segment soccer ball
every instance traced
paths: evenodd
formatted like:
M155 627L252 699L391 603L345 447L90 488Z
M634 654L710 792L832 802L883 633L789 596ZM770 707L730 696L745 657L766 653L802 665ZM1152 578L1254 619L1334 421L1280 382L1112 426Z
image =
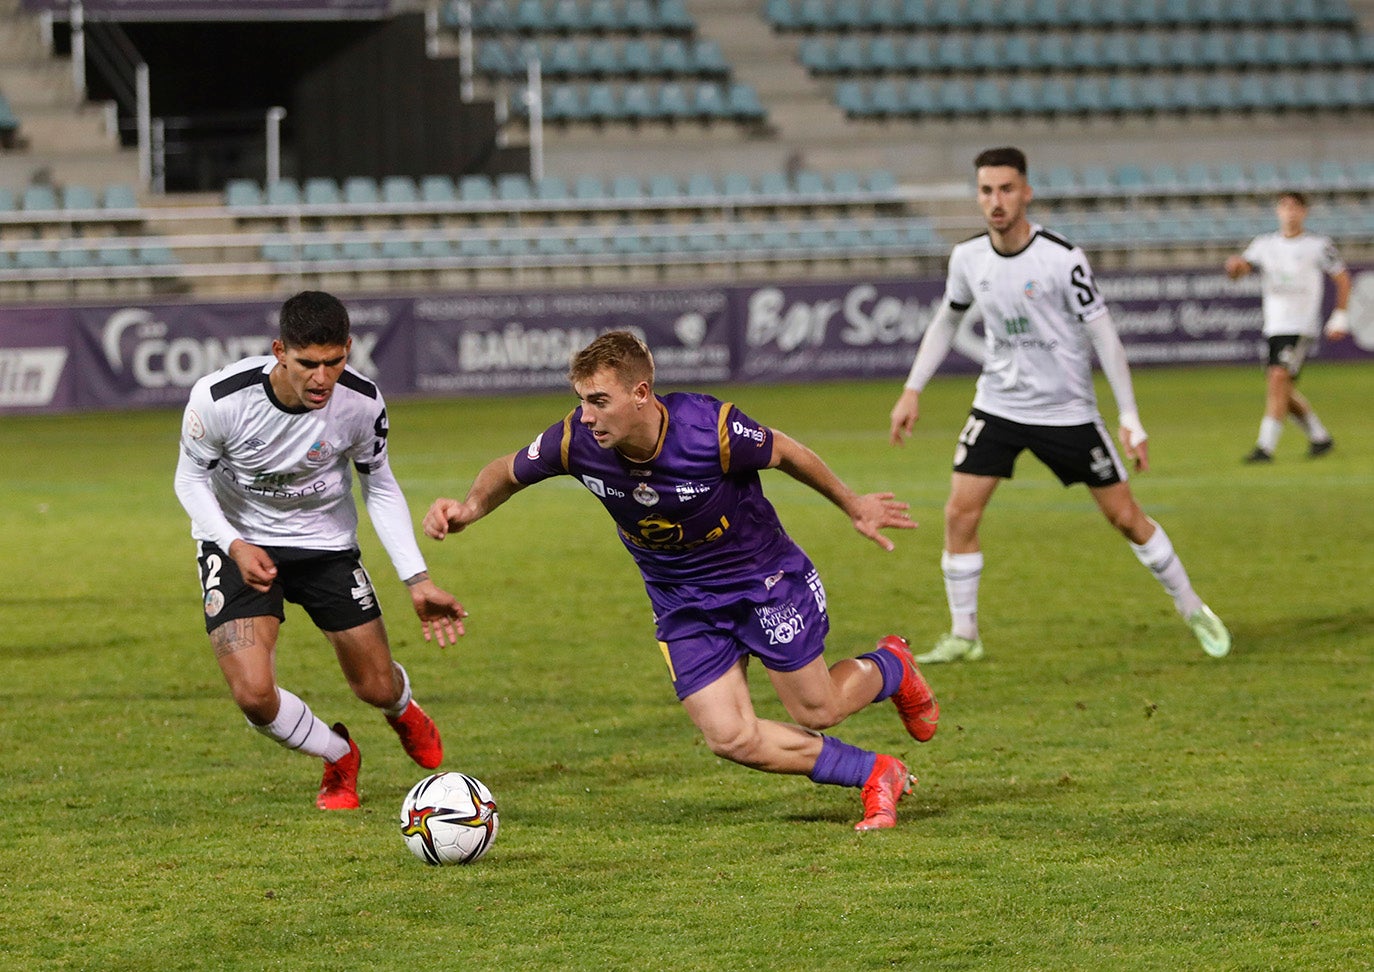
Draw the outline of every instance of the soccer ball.
M499 829L497 808L490 790L479 780L459 772L441 772L422 779L409 791L402 804L400 814L400 829L407 846L414 855L430 865L469 864L483 856L493 843Z

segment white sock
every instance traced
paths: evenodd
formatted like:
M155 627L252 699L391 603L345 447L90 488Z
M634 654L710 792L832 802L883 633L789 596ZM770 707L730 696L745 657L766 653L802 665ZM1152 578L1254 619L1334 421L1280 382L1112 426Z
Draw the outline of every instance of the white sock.
M1261 423L1257 444L1259 448L1272 455L1276 449L1283 430L1282 421L1265 416Z
M385 715L392 718L398 717L409 705L412 699L411 684L406 671L400 664L393 661L394 668L400 674L403 684L401 695L393 705L383 710Z
M978 640L977 608L979 585L984 562L982 551L958 554L942 551L941 565L951 618L951 630L953 634L972 640Z
M287 690L278 688L279 711L275 719L267 725L250 724L256 730L273 739L286 748L300 751L333 762L349 753L350 748L347 740L337 734L313 713L304 701Z
M1303 430L1310 442L1323 442L1330 438L1329 433L1315 411L1310 409L1306 416L1290 414L1291 420Z
M1172 598L1179 614L1186 618L1200 608L1203 602L1194 590L1182 562L1177 556L1170 540L1163 528L1151 518L1156 530L1143 545L1131 544L1132 550L1143 565L1147 567Z

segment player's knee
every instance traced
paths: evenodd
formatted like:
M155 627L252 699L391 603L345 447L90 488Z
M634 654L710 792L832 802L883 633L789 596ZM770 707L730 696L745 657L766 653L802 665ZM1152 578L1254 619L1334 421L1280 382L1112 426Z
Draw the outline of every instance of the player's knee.
M831 728L844 720L845 716L834 704L826 704L789 707L789 714L796 723L806 729L818 731Z
M762 746L761 737L756 728L741 727L734 732L706 734L705 739L712 752L717 756L745 766L756 766L760 762Z
M266 680L244 681L232 685L231 690L235 703L248 720L256 725L265 725L275 720L279 707L279 698L276 685L270 679Z
M397 702L399 691L389 670L371 675L349 680L350 687L357 698L370 705L381 708L388 707Z

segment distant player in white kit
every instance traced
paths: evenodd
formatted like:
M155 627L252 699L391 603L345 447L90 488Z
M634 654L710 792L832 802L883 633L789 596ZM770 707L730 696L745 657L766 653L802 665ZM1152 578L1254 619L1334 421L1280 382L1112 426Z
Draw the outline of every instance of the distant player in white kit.
M1254 272L1261 274L1263 329L1267 346L1266 403L1256 445L1243 461L1250 463L1271 463L1287 416L1307 434L1309 456L1318 457L1332 450L1333 439L1306 398L1294 387L1305 360L1319 334L1324 275L1335 283L1335 306L1324 326L1325 336L1339 341L1348 334L1347 307L1351 289L1351 276L1329 238L1304 231L1308 207L1306 196L1293 190L1280 195L1276 207L1279 231L1256 237L1242 254L1228 257L1224 268L1233 280Z
M454 597L430 581L404 497L388 465L386 406L376 385L345 364L351 344L349 317L343 305L330 294L305 291L284 302L272 355L246 358L196 382L184 415L174 490L191 518L198 554L206 630L234 699L253 727L284 746L326 761L316 806L326 810L358 808L357 780L362 755L342 723L327 725L298 697L275 684L275 652L284 599L301 605L332 645L351 689L362 700L382 710L407 752L421 767L434 768L442 761L442 743L434 723L413 699L407 672L392 659L375 591L359 559L350 465L357 470L369 516L410 596L427 640L452 644L463 631L464 610Z
M901 446L919 417L919 395L947 354L964 313L976 303L983 316L987 353L970 414L958 438L946 515L942 567L953 629L917 660L922 664L980 659L984 653L978 625L978 590L984 562L977 529L998 482L1012 476L1017 455L1027 448L1065 484L1085 483L1107 520L1129 540L1136 555L1162 585L1208 655L1221 658L1231 649L1231 633L1196 593L1164 529L1140 509L1127 484L1127 473L1098 412L1092 376L1092 356L1095 352L1116 399L1122 445L1140 472L1148 468L1147 436L1139 418L1125 352L1082 250L1027 220L1026 209L1032 197L1024 154L1014 147L983 151L975 161L978 200L989 231L953 247L944 297L922 341L905 386L891 412L891 443Z

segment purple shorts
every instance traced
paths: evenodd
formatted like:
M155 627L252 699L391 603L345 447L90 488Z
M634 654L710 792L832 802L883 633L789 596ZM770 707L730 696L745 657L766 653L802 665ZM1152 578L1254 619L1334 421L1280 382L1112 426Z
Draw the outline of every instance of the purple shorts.
M822 655L829 625L824 587L814 566L802 555L788 568L727 589L690 585L657 586L646 585L656 618L657 634L678 699L684 699L719 679L742 658L753 654L770 670L784 672L797 670Z

